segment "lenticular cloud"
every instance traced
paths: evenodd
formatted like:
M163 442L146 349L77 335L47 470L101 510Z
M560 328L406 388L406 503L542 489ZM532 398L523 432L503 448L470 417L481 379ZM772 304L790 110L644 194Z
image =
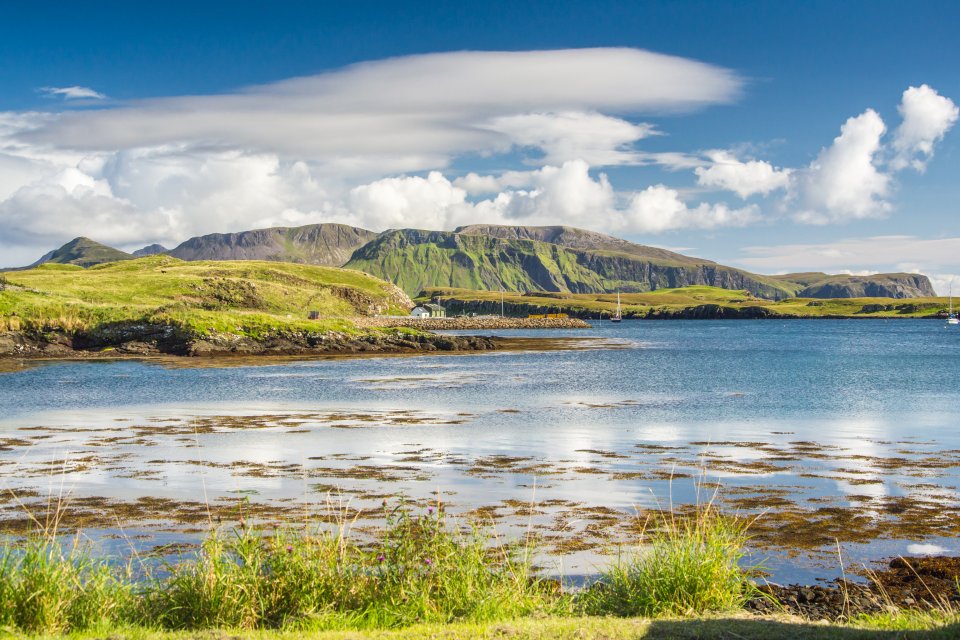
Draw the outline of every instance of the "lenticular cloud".
M743 83L732 71L692 60L628 48L591 49L514 52L462 52L419 55L358 64L337 71L258 86L226 95L173 97L135 102L124 106L64 114L20 135L21 140L83 150L111 150L174 144L238 148L297 155L309 160L337 156L370 156L415 153L423 156L501 150L517 141L509 127L490 127L498 118L527 114L611 111L634 114L694 109L734 99ZM604 139L610 137L611 121L596 118L590 123ZM571 118L579 136L589 135L582 118ZM615 148L624 142L622 131L610 139ZM626 134L641 137L645 129Z

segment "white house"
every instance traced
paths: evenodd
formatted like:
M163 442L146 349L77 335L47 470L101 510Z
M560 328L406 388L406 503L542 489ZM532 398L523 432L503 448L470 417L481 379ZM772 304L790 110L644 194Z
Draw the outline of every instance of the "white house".
M418 318L441 318L446 317L446 312L445 308L438 304L432 303L427 303L417 306L411 311L410 316Z

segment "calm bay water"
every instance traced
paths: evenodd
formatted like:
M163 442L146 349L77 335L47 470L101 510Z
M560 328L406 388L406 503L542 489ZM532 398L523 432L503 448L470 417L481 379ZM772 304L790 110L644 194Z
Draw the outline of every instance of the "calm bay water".
M960 332L933 320L811 321L683 321L603 323L583 332L501 332L505 335L603 336L621 341L623 349L307 361L266 366L171 368L134 361L50 364L0 376L0 487L39 500L53 490L92 510L95 498L130 504L145 497L168 499L169 519L161 507L123 524L127 532L146 532L166 542L186 527L169 504L245 500L268 508L262 518L280 517L281 508L314 508L332 492L357 509L376 505L387 496L405 495L414 504L439 495L456 513L485 509L508 536L532 526L546 536L547 562L566 574L589 574L617 545L631 542L630 517L639 510L690 503L716 492L720 505L746 513L811 512L829 522L825 506L861 515L860 534L841 541L847 563L924 550L960 553L949 524L898 525L904 514L952 514L958 508L960 384ZM827 544L792 553L760 540L756 549L779 581L830 577L839 567ZM2 516L13 517L24 507L10 499L0 503ZM92 535L106 527L92 519ZM798 517L769 529L794 526Z

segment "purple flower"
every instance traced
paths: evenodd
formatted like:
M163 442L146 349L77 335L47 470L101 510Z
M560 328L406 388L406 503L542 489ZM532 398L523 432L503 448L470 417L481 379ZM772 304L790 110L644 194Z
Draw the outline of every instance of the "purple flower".
M428 566L432 565L432 561L428 558L427 558L425 559L424 560L424 564Z
M434 510L433 507L428 507L428 514L432 514Z
M384 562L385 560L385 556L381 554L377 557L377 561L380 562Z
M293 547L292 545L288 545L286 546L286 550L288 553L292 553L293 551Z

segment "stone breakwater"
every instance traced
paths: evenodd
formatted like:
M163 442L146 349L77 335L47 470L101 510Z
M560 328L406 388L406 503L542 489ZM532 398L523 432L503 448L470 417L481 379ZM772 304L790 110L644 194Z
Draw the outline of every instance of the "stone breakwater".
M575 318L529 318L483 317L429 318L397 317L367 317L352 319L358 327L369 328L377 327L384 328L408 328L428 331L443 330L479 330L502 329L558 329L591 328L589 324L583 320Z

